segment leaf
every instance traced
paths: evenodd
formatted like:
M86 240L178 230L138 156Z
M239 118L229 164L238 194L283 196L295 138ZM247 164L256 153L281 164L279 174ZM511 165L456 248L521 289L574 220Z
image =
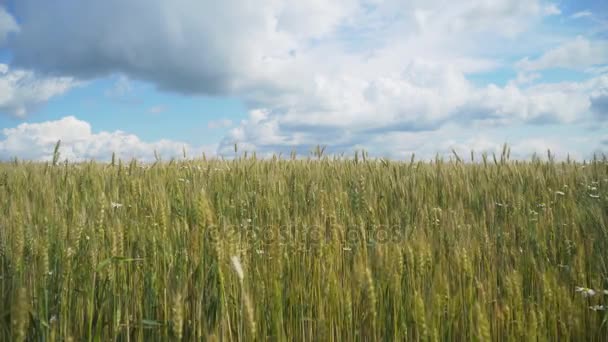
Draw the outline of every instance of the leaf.
M107 266L112 262L112 258L108 258L100 262L96 268L95 271L98 272L100 271Z
M161 322L153 320L146 319L142 319L141 322L141 323L143 326L152 327L159 327L163 325Z
M130 258L114 256L107 259L106 259L99 263L95 271L98 272L107 266L112 262L129 262L142 261L145 259L141 258Z

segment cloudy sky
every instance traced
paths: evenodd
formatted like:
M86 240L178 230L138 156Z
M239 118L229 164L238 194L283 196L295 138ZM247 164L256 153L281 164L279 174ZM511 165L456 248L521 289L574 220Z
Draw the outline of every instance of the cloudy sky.
M234 155L233 147L262 154L297 152L305 156L316 144L327 145L328 152L352 154L354 150L365 149L372 155L406 160L412 153L425 158L454 149L463 153L493 151L508 142L515 157L526 158L535 152L545 154L548 148L559 156L586 159L596 153L608 153L608 1L592 0L543 1L539 0L306 0L216 0L0 0L0 159L17 158L39 160L49 158L56 140L62 139L62 156L71 160L108 159L114 151L120 158L152 159L155 150L165 158L180 156L184 147L190 155Z

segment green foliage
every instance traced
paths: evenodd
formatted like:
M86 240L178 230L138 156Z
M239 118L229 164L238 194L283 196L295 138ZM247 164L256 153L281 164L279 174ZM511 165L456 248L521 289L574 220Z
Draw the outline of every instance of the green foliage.
M241 157L231 161L213 160L162 162L159 155L153 165L120 162L67 164L60 167L23 162L0 164L0 340L140 340L274 340L278 341L419 340L604 340L608 333L606 310L608 282L608 162L598 159L588 164L548 161L512 162L506 147L500 156L483 156L480 163L466 163L454 152L454 161L435 160L431 162L374 160L361 151L351 160L328 157L320 147L310 159L262 160ZM59 161L59 142L54 153L53 166Z

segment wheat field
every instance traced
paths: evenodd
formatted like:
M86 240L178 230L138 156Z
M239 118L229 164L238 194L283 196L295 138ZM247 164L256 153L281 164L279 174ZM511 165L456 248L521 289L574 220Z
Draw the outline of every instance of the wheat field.
M317 155L302 159L239 157L232 160L187 160L141 164L137 162L39 163L17 161L0 164L0 341L137 341L176 340L199 341L529 341L608 340L608 163L605 157L586 162L556 161L551 158L512 161L507 153L464 161L459 157L421 161L392 161L368 158L365 153L348 158Z

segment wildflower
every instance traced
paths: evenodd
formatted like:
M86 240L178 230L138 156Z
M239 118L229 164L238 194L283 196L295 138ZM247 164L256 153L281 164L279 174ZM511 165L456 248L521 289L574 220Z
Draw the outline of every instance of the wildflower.
M353 250L349 247L343 247L343 250L346 251L350 251Z
M558 195L563 196L566 194L564 192L560 191L556 191L555 194Z
M588 308L594 311L602 311L606 310L606 306L602 305L593 305L595 306L591 306Z
M180 182L189 183L189 180L183 178L179 178L178 181Z
M111 206L114 210L115 209L123 207L123 204L115 202L111 202Z
M240 280L243 281L244 277L244 273L240 260L238 256L232 256L231 259L232 265Z
M581 293L582 296L586 298L589 297L593 297L596 293L596 291L592 289L584 287L578 287L578 285L575 289L575 291Z
M600 198L599 194L590 194L588 195L592 198L598 199Z
M258 250L260 249L256 250L256 253L259 255L266 253L262 250Z

